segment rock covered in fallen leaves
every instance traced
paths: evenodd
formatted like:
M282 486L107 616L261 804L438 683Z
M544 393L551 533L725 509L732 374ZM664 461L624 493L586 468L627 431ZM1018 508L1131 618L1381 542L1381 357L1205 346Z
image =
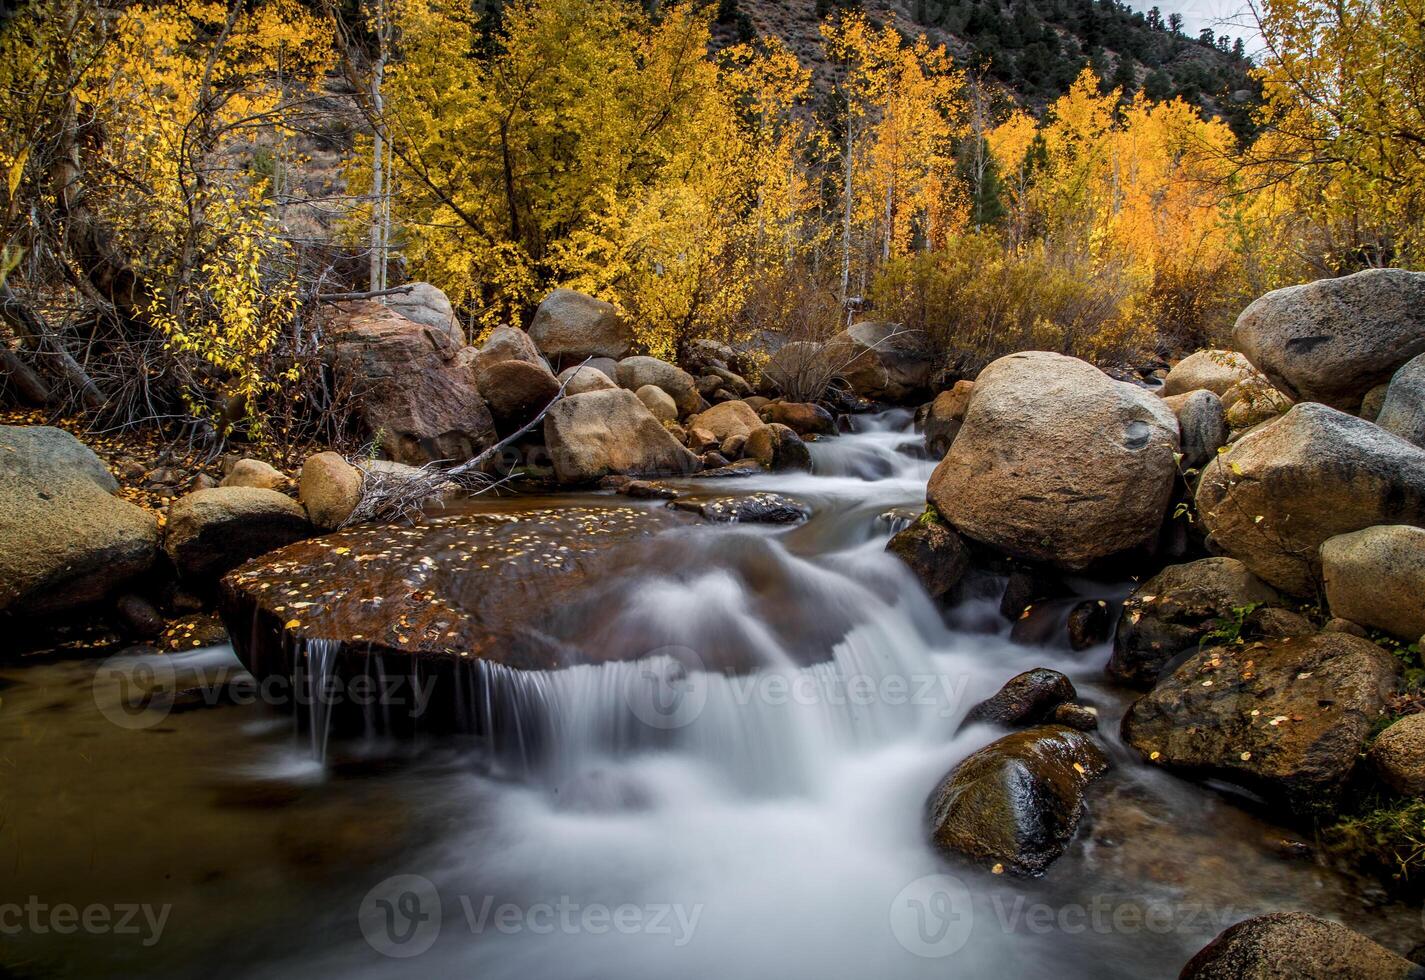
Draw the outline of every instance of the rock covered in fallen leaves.
M943 852L968 859L997 873L1007 871L1024 876L1040 876L1064 851L1076 832L1085 807L1084 794L1088 783L1108 769L1108 759L1087 734L1063 725L1042 725L1009 734L967 757L946 776L928 800L932 843Z
M1301 912L1280 912L1250 918L1227 929L1193 957L1180 974L1180 980L1351 980L1418 980L1425 969L1395 954L1363 935L1337 923Z
M1337 632L1236 646L1210 648L1190 657L1129 708L1122 725L1123 740L1149 761L1200 778L1219 778L1242 785L1286 806L1300 817L1335 806L1370 732L1397 686L1398 663L1370 641Z
M706 500L676 500L671 504L675 508L695 513L711 521L719 523L755 523L788 524L801 523L810 517L811 509L801 502L780 494L765 492L758 492L747 495L718 497Z

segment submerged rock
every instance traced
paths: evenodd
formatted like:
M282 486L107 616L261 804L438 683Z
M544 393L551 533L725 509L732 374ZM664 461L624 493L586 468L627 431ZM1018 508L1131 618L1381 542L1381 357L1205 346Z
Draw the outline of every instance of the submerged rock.
M1213 647L1191 657L1130 708L1121 726L1124 740L1148 760L1193 776L1223 778L1285 804L1300 817L1335 805L1369 734L1396 686L1397 663L1375 644L1346 634L1324 633L1311 637L1276 640L1239 647Z
M932 841L943 852L967 858L993 871L1007 870L1022 876L1039 876L1062 854L1076 831L1085 807L1083 794L1088 783L1108 769L1108 760L1087 734L1065 726L1045 725L1007 735L966 758L939 784L928 802Z
M722 523L756 523L789 524L800 523L811 517L811 509L803 503L776 493L759 492L744 496L730 496L714 498L709 500L678 500L671 503L674 508L695 513L711 521Z
M1416 980L1425 975L1425 970L1343 925L1301 912L1283 912L1257 916L1228 928L1191 959L1180 975L1180 980L1349 980Z
M933 600L946 596L962 580L970 565L970 552L962 539L953 529L939 521L915 522L894 535L885 549L900 559L913 571Z

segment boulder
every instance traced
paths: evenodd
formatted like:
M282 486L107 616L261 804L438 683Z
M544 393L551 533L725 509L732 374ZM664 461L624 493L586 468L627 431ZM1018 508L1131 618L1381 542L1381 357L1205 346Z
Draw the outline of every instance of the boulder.
M942 458L948 451L960 429L974 389L974 381L960 380L951 389L938 394L930 405L924 421L925 447L932 458Z
M1216 456L1217 450L1227 442L1229 431L1221 399L1213 391L1199 389L1188 393L1163 398L1164 403L1175 412L1179 426L1183 468L1200 468Z
M1071 609L1067 619L1066 627L1072 651L1080 652L1105 642L1109 639L1112 626L1112 613L1108 603L1103 600L1085 600L1078 603Z
M145 510L115 496L118 483L95 453L68 432L48 426L0 426L0 553L0 613L23 618L60 613L103 600L152 567L159 549L158 519Z
M865 321L853 325L828 341L824 353L832 368L860 395L867 398L897 402L909 400L928 391L935 366L935 357L924 331L907 329L898 324L881 321Z
M886 550L906 564L921 582L930 596L935 599L943 598L962 580L970 565L970 553L962 538L941 521L913 521L910 525L899 531L888 542Z
M1325 592L1331 614L1364 626L1384 630L1409 644L1425 632L1425 528L1399 525L1381 525L1330 538L1322 544L1320 555Z
M1078 694L1069 678L1057 671L1041 667L1026 671L1012 678L993 696L974 705L966 716L965 723L985 723L1016 727L1038 724L1048 720L1058 706L1074 700Z
M732 435L740 435L744 439L763 424L757 413L743 401L735 400L721 403L690 418L688 424L690 432L696 429L709 433L719 445Z
M482 347L472 356L472 366L476 374L477 381L483 385L482 373L490 367L506 361L515 360L546 367L547 363L527 333L513 326L501 325L493 328Z
M277 490L287 486L291 482L285 474L263 461L250 458L244 458L237 461L221 482L221 486L251 487L260 489Z
M1153 685L1167 664L1183 651L1198 647L1213 630L1228 629L1254 605L1280 602L1278 594L1250 572L1242 562L1227 557L1215 557L1168 567L1133 591L1125 603L1114 638L1114 650L1106 668L1108 675L1123 684L1145 688Z
M489 365L481 372L480 389L499 432L507 435L514 432L537 416L558 395L560 383L544 363L531 363L521 360L510 359Z
M646 356L626 357L618 363L616 380L619 386L634 391L648 385L658 387L668 394L676 404L678 415L695 414L702 406L702 397L692 376L679 368L662 360Z
M634 393L623 389L588 392L561 399L544 419L545 440L558 480L563 483L591 482L610 474L640 475L687 474L701 469L701 462L680 444L647 409Z
M712 366L705 369L705 373L699 378L698 388L701 393L704 384L712 384L714 392L719 389L725 390L740 398L747 398L753 396L754 388L742 376L730 370L720 367ZM713 379L711 383L704 379Z
M695 513L711 521L721 523L750 523L795 524L805 522L811 515L811 509L803 503L780 494L764 492L758 492L744 496L729 496L703 500L676 500L670 505L676 509Z
M1244 786L1304 817L1335 807L1369 735L1396 686L1397 665L1393 658L1370 641L1340 633L1323 633L1311 637L1274 640L1237 647L1212 647L1193 655L1129 708L1122 725L1123 739L1149 761L1201 778L1218 778Z
M795 402L778 401L769 403L760 412L762 418L767 422L785 425L802 437L813 435L831 435L835 433L835 419L827 410L816 404Z
M1165 518L1177 470L1178 431L1176 418L1158 397L1124 382L1117 382L1082 360L1046 352L1027 352L1000 358L980 372L959 435L929 481L928 498L960 533L1015 557L1078 570L1108 556L1149 543L1155 538Z
M1082 732L1092 732L1097 730L1099 725L1098 715L1096 709L1078 703L1061 703L1053 711L1049 719L1052 723L1064 725Z
M610 390L619 387L602 371L589 366L575 366L566 369L557 376L559 383L566 386L565 391L566 396L581 394L591 391Z
M529 334L546 357L560 367L565 367L589 357L620 359L627 356L634 343L633 329L619 314L612 304L570 289L556 289L547 296L537 309L529 328Z
M1398 794L1409 796L1425 796L1425 713L1408 715L1393 723L1375 739L1367 754L1367 759L1383 782Z
M1376 423L1385 429L1417 446L1425 447L1425 353L1412 359L1398 370L1390 382L1380 406L1378 414L1374 416Z
M1425 351L1425 274L1395 269L1376 269L1276 290L1257 299L1242 312L1233 328L1233 341L1240 351L1278 387L1296 400L1319 402L1346 412L1356 412L1369 389L1387 381L1404 363Z
M1389 391L1389 384L1382 384L1373 388L1364 396L1358 416L1368 421L1377 421Z
M773 422L754 429L747 437L741 449L746 456L775 471L790 470L810 470L812 466L810 452L799 436L790 427Z
M1084 792L1088 783L1108 769L1108 760L1087 734L1065 726L1045 725L1011 733L969 756L949 773L931 795L928 806L932 841L944 853L963 857L997 872L1006 870L1022 876L1039 876L1061 855L1075 833L1084 810Z
M1250 918L1227 929L1193 957L1180 973L1180 980L1372 980L1419 980L1423 969L1343 925L1301 912L1279 912Z
M654 417L662 421L672 422L677 420L679 414L677 405L672 397L663 389L650 383L637 389L634 393Z
M328 451L310 456L302 466L299 483L299 496L310 520L316 527L326 530L338 528L350 517L360 501L363 480L361 471L336 452Z
M1199 351L1186 357L1171 368L1165 379L1160 393L1164 396L1184 395L1199 390L1209 391L1220 397L1239 382L1257 375L1256 371L1246 357L1237 352L1217 349Z
M1277 588L1294 595L1314 596L1318 577L1320 545L1329 538L1379 524L1425 525L1425 452L1373 424L1319 404L1303 402L1287 413L1245 435L1205 468L1196 492L1197 511L1214 547L1244 562L1256 575Z
M163 546L182 578L203 580L217 578L250 559L310 536L314 530L300 504L277 491L242 487L220 487L191 493L177 499L170 506Z
M361 419L385 455L397 461L419 464L436 460L466 460L495 442L494 424L469 366L461 361L460 350L444 332L417 324L373 302L345 303L329 326L323 355L341 380L359 398Z
M409 320L445 333L456 347L464 347L465 341L464 331L456 320L452 305L443 291L428 282L418 282L406 285L410 292L394 294L383 298L385 306Z

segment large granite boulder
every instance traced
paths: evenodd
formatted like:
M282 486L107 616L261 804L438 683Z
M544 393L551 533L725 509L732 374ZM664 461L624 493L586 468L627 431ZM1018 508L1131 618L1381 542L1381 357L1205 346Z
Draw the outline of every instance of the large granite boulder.
M880 321L865 321L853 325L830 340L825 347L824 355L835 370L857 394L872 399L901 402L923 396L930 388L936 364L933 351L924 332L905 328L899 324Z
M536 417L559 393L560 383L546 365L511 359L488 366L481 374L480 389L499 432L508 435L516 431Z
M1320 557L1326 597L1332 615L1364 626L1384 630L1409 644L1425 633L1425 528L1399 525L1381 525L1330 538L1321 547Z
M574 484L591 482L609 475L660 475L693 473L702 467L700 461L679 443L649 411L634 393L625 389L590 391L561 399L544 419L545 440L559 482Z
M576 365L565 369L557 377L567 396L582 394L590 391L609 390L620 387L602 371L589 365L581 366Z
M1197 647L1213 632L1239 627L1251 608L1280 602L1278 594L1249 571L1240 561L1222 556L1168 567L1136 589L1125 602L1114 640L1114 649L1106 669L1110 677L1129 686L1151 687L1169 662L1184 651Z
M1122 723L1123 739L1147 760L1191 775L1237 783L1280 803L1300 817L1323 812L1336 805L1372 729L1396 687L1398 666L1392 657L1370 641L1340 632L1211 649L1195 654L1131 706Z
M529 334L543 354L557 367L566 367L590 357L620 359L628 355L634 343L633 329L619 314L612 304L570 289L556 289L547 296L537 309L529 328Z
M414 322L431 327L449 336L456 347L463 347L465 343L464 331L457 322L452 305L444 292L427 281L407 284L405 293L397 293L383 298L386 307Z
M501 325L494 328L486 338L485 343L472 355L472 365L478 382L486 368L505 361L514 360L547 367L547 363L529 335L524 331L508 325Z
M272 490L243 487L219 487L195 491L177 499L171 504L162 545L182 578L200 580L215 579L248 560L312 535L313 528L300 504L283 494Z
M1339 278L1324 279L1267 293L1246 307L1233 328L1233 340L1238 349L1278 387L1300 401L1319 402L1347 412L1356 412L1370 389L1388 380L1402 365L1425 350L1425 274L1395 269L1374 269Z
M656 358L645 356L632 356L619 361L616 381L620 387L635 391L647 385L651 385L661 389L673 399L679 415L687 415L697 412L702 406L702 400L693 377L676 366Z
M71 433L47 426L0 426L0 546L0 614L24 618L56 614L102 600L151 568L157 555L160 535L155 516L114 495L119 485L100 459Z
M1257 374L1251 363L1242 354L1232 351L1212 349L1195 352L1172 367L1164 381L1160 394L1167 396L1186 394L1198 390L1207 390L1221 397L1236 384Z
M466 461L496 441L494 423L478 388L476 379L448 334L414 322L372 301L344 304L329 326L323 356L359 400L362 421L385 455L396 461L417 464L438 460Z
M1252 572L1274 587L1295 595L1314 596L1319 578L1319 548L1328 538L1380 524L1425 525L1425 451L1366 421L1319 404L1303 402L1279 418L1249 432L1205 468L1195 495L1199 515L1215 546L1245 563Z
M1198 389L1191 392L1164 397L1164 403L1174 411L1179 423L1182 465L1185 469L1200 468L1215 457L1219 448L1226 444L1229 433L1225 410L1218 395L1207 389Z
M929 809L932 843L944 853L966 858L987 869L1025 876L1039 876L1061 855L1075 833L1084 810L1084 793L1088 783L1108 769L1108 760L1089 735L1062 725L1044 725L1009 734L969 756L951 771L930 796Z
M1227 929L1191 959L1180 974L1180 980L1420 980L1425 970L1343 925L1301 912L1280 912L1253 917Z
M1425 447L1425 353L1414 358L1398 370L1387 387L1379 411L1374 417L1377 424L1396 435L1420 447Z
M1115 381L1082 360L1046 352L1027 352L1000 358L980 372L958 437L929 480L928 497L944 518L966 536L1018 558L1080 570L1100 559L1154 540L1164 520L1174 484L1179 435L1176 418L1160 398L1130 384Z

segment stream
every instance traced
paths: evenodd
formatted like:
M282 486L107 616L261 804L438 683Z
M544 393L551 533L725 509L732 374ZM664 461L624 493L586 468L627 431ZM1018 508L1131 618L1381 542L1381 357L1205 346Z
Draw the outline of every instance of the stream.
M291 714L251 698L190 710L182 699L160 717L123 711L131 665L147 660L52 660L0 667L0 976L125 974L131 976L393 976L408 973L482 978L1173 977L1195 951L1229 924L1266 911L1299 909L1335 918L1402 953L1425 941L1420 912L1313 860L1311 844L1252 804L1145 767L1120 746L1116 728L1129 699L1102 680L1109 647L1016 646L996 608L1003 580L978 579L963 602L943 614L885 547L897 508L919 513L933 463L915 458L908 412L857 419L857 431L810 444L816 472L673 483L693 495L775 491L808 504L814 516L796 528L681 522L657 533L589 601L559 612L562 630L594 648L637 654L554 672L503 670L503 690L541 744L537 754L471 736L330 738L296 729ZM990 726L959 726L966 711L1016 673L1040 665L1063 671L1097 712L1114 769L1089 792L1090 813L1069 851L1038 881L1014 880L940 858L929 846L923 822L926 795L958 761L998 736ZM612 505L662 512L663 503L589 494L467 500L458 511L516 513L536 507ZM165 657L183 688L244 674L227 646ZM1122 600L1131 583L1076 582L1083 597ZM108 911L67 932L59 905ZM42 927L6 930L22 914Z

